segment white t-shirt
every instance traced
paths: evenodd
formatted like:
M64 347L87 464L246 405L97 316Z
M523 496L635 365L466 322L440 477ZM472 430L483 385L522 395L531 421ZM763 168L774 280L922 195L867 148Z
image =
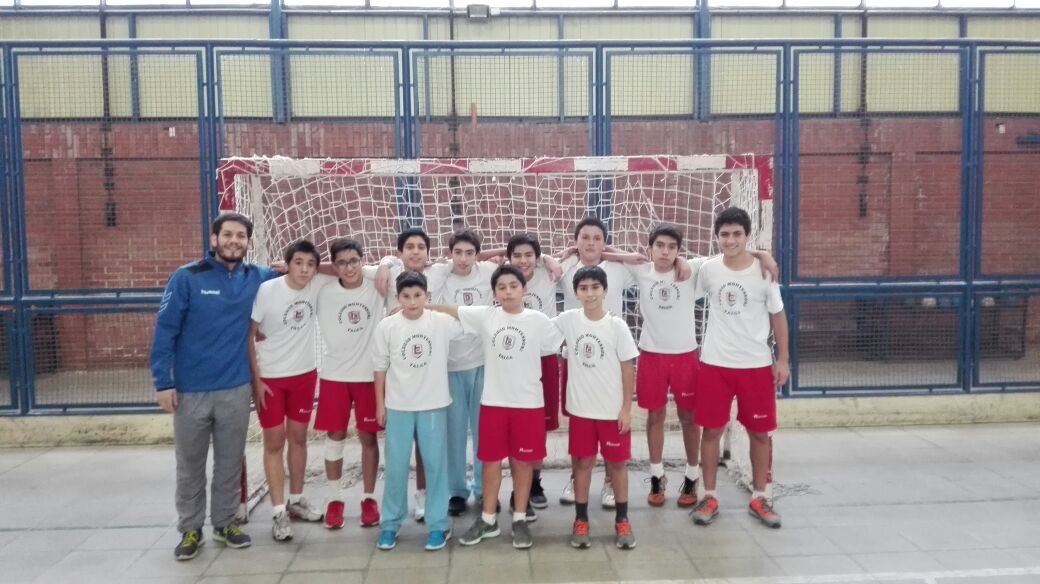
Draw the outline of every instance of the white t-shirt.
M630 330L622 317L609 314L595 322L585 317L583 309L565 311L552 321L562 333L567 346L568 367L567 396L567 409L569 413L584 418L602 420L616 420L622 408L623 390L621 362L635 359L639 354Z
M691 272L691 277L681 282L676 281L675 269L663 273L657 271L652 263L628 266L630 272L636 280L639 288L639 310L643 320L638 345L640 349L656 353L671 354L686 353L697 349L694 320L694 304L701 296L697 294L695 285L698 272L705 258L687 259Z
M320 369L320 378L342 382L371 382L373 378L371 349L373 335L376 327L383 318L385 301L370 280L364 279L360 288L346 289L338 282L327 285L319 291L317 306L319 327L324 345L323 357Z
M493 273L498 266L492 262L476 262L468 275L462 276L453 272L453 263L435 264L427 268L428 277L443 283L437 291L431 288L433 303L457 306L489 306L493 304L493 299L490 281ZM451 342L449 349L448 372L469 370L483 365L482 343L478 335L467 334Z
M755 259L749 267L740 271L734 271L725 266L721 255L705 261L700 270L696 283L696 289L706 297L708 305L708 315L704 341L700 356L701 362L717 366L740 369L758 368L773 365L773 355L768 341L771 328L770 315L784 310L779 285L763 278L759 260Z
M478 334L482 340L485 358L484 386L481 401L481 405L517 408L544 408L540 359L543 354L556 353L562 341L562 335L546 315L526 308L520 314L509 314L499 307L459 307L458 312L460 321L466 332Z
M384 318L375 329L372 347L372 358L374 371L386 371L385 394L385 408L401 411L424 411L442 408L451 404L447 371L447 349L450 341L463 333L458 321L448 315L426 309L422 316L414 321L400 313Z
M554 317L558 314L557 299L557 292L560 284L551 280L548 269L539 264L535 266L532 278L527 283L527 291L524 297L524 304L526 308L541 312L550 318Z
M635 281L624 263L609 261L603 261L598 265L606 272L608 285L604 305L605 309L617 316L623 316L624 298L625 290L634 285ZM563 276L560 283L564 292L564 310L569 310L581 308L581 304L577 299L574 291L573 278L576 272L582 265L575 255L565 261L563 265Z
M315 355L315 318L318 293L326 285L338 281L334 276L317 274L302 290L294 290L288 285L286 276L267 281L260 286L254 301L251 319L260 325L259 330L267 339L255 343L260 376L267 378L284 378L312 371L316 368Z

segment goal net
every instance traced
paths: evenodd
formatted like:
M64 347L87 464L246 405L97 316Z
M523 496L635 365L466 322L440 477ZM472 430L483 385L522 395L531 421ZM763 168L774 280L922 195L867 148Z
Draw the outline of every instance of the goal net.
M323 251L334 238L351 237L362 242L369 262L396 253L396 234L406 227L422 227L431 237L431 259L447 255L446 242L454 230L471 227L482 236L485 247L502 247L516 233L530 232L538 237L544 253L553 254L572 244L574 224L589 214L602 218L609 229L609 244L622 251L647 253L647 234L658 223L673 223L683 232L685 253L694 257L718 253L711 230L714 218L722 210L733 205L747 210L752 219L751 246L771 251L773 239L773 177L771 156L723 155L493 159L297 159L282 157L224 158L217 174L221 210L236 210L250 216L255 224L251 262L266 263L279 260L285 247L300 239L309 239ZM623 315L638 336L639 320L632 294ZM733 444L732 452L747 452L743 444Z

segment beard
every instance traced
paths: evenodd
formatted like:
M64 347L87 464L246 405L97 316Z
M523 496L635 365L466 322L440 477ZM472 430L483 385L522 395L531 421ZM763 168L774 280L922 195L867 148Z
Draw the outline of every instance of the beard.
M233 263L241 262L245 255L245 249L241 249L229 246L217 246L214 250L216 256L224 262Z

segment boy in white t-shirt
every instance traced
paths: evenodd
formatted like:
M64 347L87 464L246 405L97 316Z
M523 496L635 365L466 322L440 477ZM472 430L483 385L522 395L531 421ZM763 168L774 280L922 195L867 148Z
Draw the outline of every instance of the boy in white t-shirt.
M379 448L377 433L383 429L376 421L374 379L371 350L373 333L384 315L385 299L376 289L370 278L375 268L361 265L365 253L360 243L352 239L337 239L329 246L329 254L339 282L324 286L318 294L317 308L319 329L324 343L324 351L319 376L318 406L314 426L315 430L328 432L325 444L325 466L327 479L334 490L326 509L324 523L329 530L343 528L345 491L339 483L342 477L344 449L351 409L355 412L355 423L362 448L362 491L360 523L363 528L379 525L379 508L374 494L379 462Z
M709 525L718 514L716 483L720 441L728 422L732 401L736 396L738 408L737 420L747 429L750 440L753 490L748 512L769 527L780 528L780 516L773 510L765 492L771 459L771 433L777 428L776 411L776 389L787 382L789 374L788 328L778 284L762 279L759 261L746 248L751 219L744 210L733 207L722 212L714 221L714 231L723 254L703 263L697 279L697 290L707 298L708 316L701 356L696 402L695 421L704 428L701 449L701 461L705 495L691 513L694 523ZM771 327L778 354L775 360L768 341Z
M451 402L447 376L448 343L462 335L462 328L456 320L443 314L426 309L427 297L427 280L422 274L408 271L401 274L396 280L398 312L383 319L376 328L372 347L377 422L386 428L386 468L380 533L376 546L382 550L393 549L397 543L397 534L407 512L409 461L414 440L423 451L427 477L426 521L429 533L425 548L431 551L443 548L451 535L451 523L448 514L448 494L446 442L447 409Z
M544 402L540 378L540 362L542 353L558 349L563 338L543 313L525 308L523 303L526 281L521 271L515 266L505 265L494 271L491 282L498 307L468 307L438 306L434 308L457 316L466 332L478 334L482 341L485 360L485 385L481 400L478 456L484 464L482 477L484 491L483 512L460 540L463 545L475 545L484 539L500 536L497 519L498 496L501 484L502 460L509 457L514 489L515 507L512 523L513 547L519 549L529 548L533 544L525 514L531 483L532 465L545 458Z
M597 452L602 453L615 495L615 518L616 546L620 549L632 549L637 545L628 517L628 481L627 462L631 456L631 405L634 382L634 360L639 354L630 330L623 319L606 311L604 307L604 299L608 289L608 276L599 266L587 266L578 270L573 277L573 289L584 308L565 312L554 319L554 324L562 332L567 349L568 384L569 444L575 486L576 516L570 542L574 548L590 548L588 506L590 482Z
M336 281L334 277L316 273L321 259L313 243L303 240L290 245L285 252L287 275L262 283L254 300L248 350L253 379L253 392L260 424L263 429L265 475L269 486L274 520L271 533L276 541L289 541L293 536L289 517L308 521L320 521L323 515L302 496L307 458L307 430L313 408L317 378L315 358L315 318L318 293L324 285ZM288 442L288 462L290 479L288 504L285 503L284 485L285 443ZM263 341L255 341L258 332L263 337Z

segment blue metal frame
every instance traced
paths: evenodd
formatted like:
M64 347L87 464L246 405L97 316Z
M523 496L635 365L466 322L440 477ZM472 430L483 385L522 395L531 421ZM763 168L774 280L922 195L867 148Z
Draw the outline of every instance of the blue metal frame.
M1037 371L1037 378L1030 381L1004 382L991 381L987 382L981 380L981 365L982 361L980 340L982 329L982 320L981 299L985 297L1006 298L1022 298L1028 302L1029 298L1040 298L1040 286L1031 286L1027 285L1019 287L997 287L988 290L980 288L976 289L972 298L973 306L977 309L973 311L971 322L972 330L970 337L973 341L971 359L973 366L971 381L975 391L1000 391L1029 390L1040 389L1040 371Z

